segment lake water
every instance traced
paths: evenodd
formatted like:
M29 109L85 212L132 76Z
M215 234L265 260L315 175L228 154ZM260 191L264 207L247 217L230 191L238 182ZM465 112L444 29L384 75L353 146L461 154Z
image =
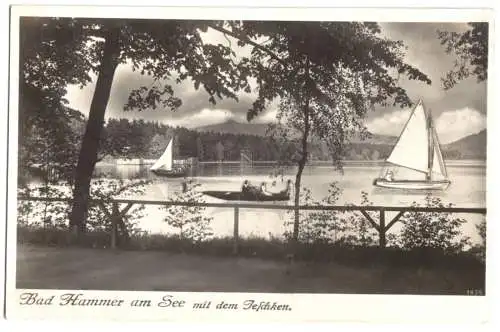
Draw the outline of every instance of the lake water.
M343 169L343 174L330 165L316 166L307 166L303 174L302 184L310 189L314 198L321 199L327 195L330 183L337 182L342 191L338 204L360 204L362 191L367 192L369 200L375 205L396 206L408 206L415 202L423 204L426 192L403 192L396 190L377 188L372 185L372 180L380 175L381 163L347 163ZM269 182L269 191L278 191L284 188L286 179L294 179L296 169L292 168L286 170L283 178L272 178L273 166L268 164L261 164L250 167L242 167L238 164L203 164L191 170L190 179L199 184L198 190L219 190L238 191L246 178L256 185L263 181ZM447 166L449 177L452 183L446 191L434 191L434 195L441 198L444 203L452 203L458 207L486 207L486 172L485 161L448 161ZM104 175L122 179L139 178L152 180L152 184L147 187L143 195L134 199L161 200L170 200L180 191L182 179L176 179L159 177L150 172L148 165L101 165L97 164L95 176L100 177ZM284 222L290 217L284 210L240 209L240 220L239 231L241 236L281 236L285 230ZM213 217L212 228L217 236L231 236L233 232L233 220L234 212L232 208L206 208L205 215ZM176 232L163 221L164 213L156 206L146 206L145 217L140 220L139 228L154 233ZM468 221L463 227L463 233L471 237L474 242L478 242L479 238L475 226L479 221L484 220L484 216L471 214L459 214ZM224 202L224 201L204 195L205 202ZM390 231L398 232L398 222ZM291 204L289 201L274 204ZM276 186L270 185L276 179ZM392 217L389 213L386 220Z

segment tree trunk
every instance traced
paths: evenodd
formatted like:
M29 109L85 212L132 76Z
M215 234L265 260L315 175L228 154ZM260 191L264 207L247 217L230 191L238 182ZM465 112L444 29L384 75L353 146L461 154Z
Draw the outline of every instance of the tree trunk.
M298 242L299 231L300 217L300 212L298 208L300 204L300 193L301 179L304 168L307 161L308 155L308 149L307 142L309 134L310 127L309 104L309 99L307 99L305 104L303 108L304 122L304 130L302 140L302 156L298 163L298 170L296 175L295 186L295 193L294 204L295 208L294 213L294 219L293 236L292 238L295 243Z
M301 160L298 164L298 170L296 176L295 184L295 188L294 207L295 207L294 214L293 236L292 238L294 242L298 241L299 230L300 218L300 212L298 208L300 204L300 196L301 178L305 164L306 163Z
M106 38L98 77L95 90L90 109L89 116L80 152L74 180L73 199L72 210L70 216L70 225L77 234L84 232L86 228L86 221L91 177L97 160L100 136L103 128L105 111L109 98L114 75L118 63L117 58L119 51L119 28L114 28L109 30Z
M302 113L304 121L304 129L302 137L302 154L301 158L298 162L298 170L296 175L295 188L295 193L294 204L295 208L294 213L294 222L293 233L292 237L294 244L294 253L295 253L299 235L300 216L300 212L298 208L300 204L300 190L302 173L308 158L308 150L307 141L309 136L310 128L310 111L309 109L310 97L305 95L304 100L305 98L304 104L302 108ZM305 84L306 92L307 90L307 86L310 82L309 73L309 59L306 59L305 70L307 77Z

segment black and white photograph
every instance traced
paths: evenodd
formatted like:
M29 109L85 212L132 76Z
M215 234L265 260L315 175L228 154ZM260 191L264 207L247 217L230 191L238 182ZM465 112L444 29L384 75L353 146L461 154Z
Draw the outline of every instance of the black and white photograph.
M421 303L435 299L483 301L488 294L486 285L487 211L486 198L487 124L490 86L488 81L492 20L488 10L455 10L455 16L417 15L408 10L402 15L328 15L328 11L296 12L281 16L246 14L244 9L218 15L213 9L192 16L176 14L175 10L106 9L14 6L11 11L8 203L7 315L21 310L23 318L50 308L65 315L71 310L103 311L133 306L169 308L168 321L177 309L208 314L234 311L264 320L273 316L301 318L297 296L303 295L312 307L316 296L344 295L348 300L346 306L356 307L354 295L411 295ZM329 319L328 310L310 308L309 319ZM146 310L123 315L147 317ZM187 293L198 295L196 301L182 298ZM133 294L147 294L142 300Z

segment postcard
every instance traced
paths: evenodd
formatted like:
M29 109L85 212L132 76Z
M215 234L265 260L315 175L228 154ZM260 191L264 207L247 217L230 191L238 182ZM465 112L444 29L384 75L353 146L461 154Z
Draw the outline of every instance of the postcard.
M306 8L27 6L11 7L8 145L6 319L64 319L185 322L423 322L486 323L491 317L491 260L486 196L492 174L487 169L487 119L494 92L488 72L492 57L493 13L486 9L390 9Z

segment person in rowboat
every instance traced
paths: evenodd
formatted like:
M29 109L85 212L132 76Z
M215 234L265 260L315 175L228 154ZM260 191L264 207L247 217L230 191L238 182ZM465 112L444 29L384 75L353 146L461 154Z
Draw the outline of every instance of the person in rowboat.
M249 192L250 188L250 184L248 180L245 180L243 183L241 190L242 193L246 193Z
M389 181L393 181L394 177L394 175L392 171L390 170L389 169L386 173L385 178L385 180L391 182Z
M267 191L267 186L266 182L262 182L261 186L260 187L260 193L266 196L272 196L272 193L271 193Z

